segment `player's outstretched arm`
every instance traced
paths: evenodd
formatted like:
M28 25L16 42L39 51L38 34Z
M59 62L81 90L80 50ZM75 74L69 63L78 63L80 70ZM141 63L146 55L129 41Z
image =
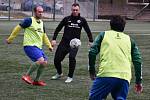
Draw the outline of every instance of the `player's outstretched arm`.
M6 40L6 41L8 44L12 43L12 42L14 39L18 34L21 30L23 28L19 25L17 25L13 30L11 34Z

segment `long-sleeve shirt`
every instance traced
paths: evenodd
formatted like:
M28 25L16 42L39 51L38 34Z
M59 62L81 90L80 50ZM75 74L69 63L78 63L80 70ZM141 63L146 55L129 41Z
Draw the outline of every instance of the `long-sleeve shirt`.
M136 83L141 83L142 79L142 61L140 52L136 44L132 38L130 38L131 46L131 58L134 66L136 79ZM96 38L92 46L89 51L89 70L90 74L93 74L94 76L95 72L95 67L96 55L100 53L101 51L101 46L103 45L101 45L105 36L105 32L101 32ZM101 60L103 61L99 63L101 63L105 60ZM100 65L99 67L101 67ZM121 65L120 67L122 67ZM107 62L107 59L106 60ZM112 60L113 62L113 59Z
M45 27L43 25L43 21L41 20L37 20L33 17L29 17L31 18L25 18L20 24L16 26L8 39L10 41L11 41L18 35L20 28L21 28L25 29L24 40L24 46L30 45L31 46L33 45L39 47L41 50L43 42L49 47L47 48L52 48L51 44L45 32Z
M54 33L53 40L56 40L58 34L64 26L64 31L62 39L66 41L68 41L68 43L69 43L71 39L76 38L80 39L81 32L82 28L83 27L87 34L90 42L93 42L92 34L89 27L87 22L85 18L84 18L79 15L80 16L76 16L70 15L72 16L68 16L63 19L59 24L56 29Z

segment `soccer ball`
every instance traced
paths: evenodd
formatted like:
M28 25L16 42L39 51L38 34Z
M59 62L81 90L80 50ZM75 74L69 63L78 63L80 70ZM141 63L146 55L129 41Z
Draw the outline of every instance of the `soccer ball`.
M70 43L70 47L73 48L79 48L77 47L81 46L81 41L79 39L75 38L71 40Z

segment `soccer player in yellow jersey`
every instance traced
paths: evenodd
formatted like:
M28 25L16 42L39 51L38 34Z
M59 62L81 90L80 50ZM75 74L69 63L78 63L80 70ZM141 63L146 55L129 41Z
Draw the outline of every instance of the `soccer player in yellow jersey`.
M122 17L118 16L113 16L110 22L111 30L100 32L99 34L94 41L93 45L92 46L89 51L89 71L91 79L94 80L93 83L92 87L90 91L90 96L89 100L104 100L106 99L108 94L111 93L112 96L114 100L126 100L129 88L129 86L131 78L131 65L133 61L133 63L135 71L135 78L136 76L135 85L135 90L137 93L141 93L143 89L142 84L142 62L141 55L137 46L133 39L123 32L125 25L125 21ZM95 67L96 55L99 53L100 60L99 69L97 76L95 74Z
M34 16L29 18L25 18L21 23L14 28L11 34L6 40L6 41L8 44L12 43L12 42L17 35L20 31L22 29L24 29L24 40L23 42L24 50L27 56L34 62L25 75L22 76L22 80L29 84L40 86L44 86L47 84L43 81L40 81L40 77L43 71L44 67L48 66L47 65L47 58L42 49L43 42L47 45L50 51L54 50L53 49L49 40L45 32L45 30L44 25L42 20L41 20L43 12L43 8L40 6L36 6L34 9ZM34 80L32 80L30 76L35 70L37 70L37 74Z

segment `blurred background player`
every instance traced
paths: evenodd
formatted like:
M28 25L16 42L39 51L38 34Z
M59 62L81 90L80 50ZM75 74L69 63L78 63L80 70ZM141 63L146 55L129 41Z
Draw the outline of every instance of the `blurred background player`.
M69 83L73 80L73 75L75 68L76 64L76 60L75 58L78 51L78 48L71 49L69 45L70 41L74 38L80 39L81 32L82 28L83 27L87 34L89 39L89 45L91 45L93 41L92 34L90 30L87 22L86 19L80 16L80 8L79 4L75 3L74 3L71 8L72 13L71 14L71 15L64 18L59 24L56 29L54 33L53 40L51 42L54 47L56 44L56 38L58 34L64 26L64 31L62 39L58 46L58 47L55 53L54 62L55 67L57 71L57 74L51 78L53 79L57 79L61 77L62 75L62 68L61 63L67 54L69 53L69 71L67 80L64 82Z
M23 42L24 50L27 56L34 62L26 74L27 75L22 76L22 80L29 84L41 86L45 86L46 84L45 82L41 81L39 81L39 79L43 71L44 67L48 66L47 65L47 58L42 49L43 42L47 45L50 51L54 50L53 49L45 32L45 30L44 25L42 20L41 20L43 12L43 8L40 6L36 6L34 9L34 16L29 18L25 18L21 23L14 28L11 34L6 41L8 44L12 43L13 40L17 35L20 31L22 29L24 29L24 40ZM34 80L32 80L30 76L35 70L37 70L37 74Z
M142 80L142 66L141 55L137 46L135 42L127 35L123 33L126 22L125 21L122 17L118 16L113 16L110 22L111 30L105 31L106 32L101 32L96 38L93 44L90 49L89 54L89 71L91 79L94 80L93 83L92 87L90 91L90 99L88 100L102 100L106 99L107 96L110 92L114 100L126 100L129 88L129 84L131 79L131 65L133 61L133 63L135 70L136 81L135 90L137 93L141 93L143 89L141 82ZM100 61L99 70L97 76L97 78L95 74L95 66L96 56L99 52L100 54Z

